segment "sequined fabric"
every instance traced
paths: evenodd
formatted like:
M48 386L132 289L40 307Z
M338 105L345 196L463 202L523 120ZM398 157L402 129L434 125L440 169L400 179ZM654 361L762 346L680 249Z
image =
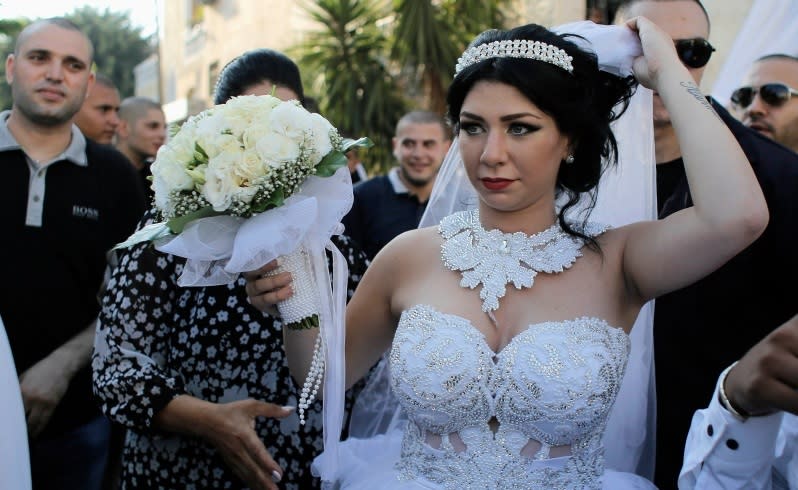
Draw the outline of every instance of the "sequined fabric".
M486 230L481 226L478 209L453 214L442 219L438 229L444 240L440 250L445 267L462 273L461 286L473 289L479 286L483 312L490 312L499 309L499 299L505 296L507 284L511 284L517 289L532 287L538 272L559 273L572 266L576 259L582 255L583 240L563 232L558 223L545 230L530 236L522 232L506 233L496 229ZM570 225L575 229L580 229L585 235L594 237L607 230L608 226L591 222L584 229L577 222Z
M604 463L601 439L610 409L619 390L630 348L629 337L622 331L595 317L531 325L497 354L492 351L479 331L463 318L439 312L429 306L419 305L404 312L399 323L390 355L392 387L409 419L403 438L401 456L397 466L400 480L423 480L445 489L600 489ZM541 448L532 454L521 453L530 441L539 441ZM570 455L550 458L549 449L564 447ZM488 422L492 420L499 423L494 432Z

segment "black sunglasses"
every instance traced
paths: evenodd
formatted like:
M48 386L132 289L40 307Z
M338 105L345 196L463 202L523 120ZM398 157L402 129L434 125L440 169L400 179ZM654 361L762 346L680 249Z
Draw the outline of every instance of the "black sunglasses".
M682 62L687 66L693 68L699 68L706 65L715 49L706 39L700 38L694 38L690 39L682 39L674 41L677 53Z
M756 94L758 93L762 100L769 105L774 107L778 107L790 100L791 96L798 96L798 91L782 83L768 83L762 85L758 88L747 86L736 89L731 96L731 102L737 107L741 109L745 109L751 105Z

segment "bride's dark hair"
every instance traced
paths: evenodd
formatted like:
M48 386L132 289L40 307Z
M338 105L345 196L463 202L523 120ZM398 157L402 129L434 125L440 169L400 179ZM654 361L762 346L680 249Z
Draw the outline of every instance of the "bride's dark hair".
M574 163L561 163L557 179L558 192L565 195L558 217L563 231L587 239L581 232L570 227L564 218L566 211L576 205L582 195L586 193L589 200L584 220L595 205L597 184L606 166L617 164L617 143L610 126L625 110L636 86L634 77L622 78L599 70L596 55L579 47L568 39L577 36L567 34L559 35L534 23L507 30L489 30L480 34L468 47L478 46L489 42L509 40L529 40L547 43L563 50L572 57L573 73L547 62L522 58L503 57L491 58L472 64L458 73L449 87L447 98L448 112L447 116L455 131L459 131L459 117L464 99L476 82L492 80L513 86L544 112L553 118L559 130L570 138L574 149Z

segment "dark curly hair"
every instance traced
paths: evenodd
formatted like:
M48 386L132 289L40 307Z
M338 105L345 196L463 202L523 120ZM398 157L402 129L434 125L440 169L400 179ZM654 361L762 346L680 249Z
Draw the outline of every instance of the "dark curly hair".
M541 110L553 118L560 132L569 137L574 149L574 163L560 165L557 180L558 197L564 195L564 203L557 216L563 230L586 241L589 245L596 247L596 242L569 225L564 218L566 211L575 206L584 194L589 200L584 217L585 223L596 202L598 182L602 173L608 166L617 164L617 143L609 125L623 113L637 85L633 77L622 78L599 70L596 55L579 47L568 38L580 37L568 34L559 35L539 25L530 24L507 30L489 30L480 34L468 47L477 46L495 41L514 40L540 41L560 48L572 57L573 73L544 61L506 57L482 60L465 68L456 75L449 88L447 99L448 110L447 117L455 130L459 132L459 117L464 99L478 81L489 80L504 83L516 88Z

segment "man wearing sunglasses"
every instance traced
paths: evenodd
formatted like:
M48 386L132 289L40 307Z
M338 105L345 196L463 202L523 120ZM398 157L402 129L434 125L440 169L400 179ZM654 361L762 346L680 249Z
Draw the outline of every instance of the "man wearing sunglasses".
M746 154L761 184L769 206L770 218L767 230L754 244L709 276L687 287L658 298L655 303L654 339L657 407L655 484L662 489L675 489L684 458L685 441L695 411L706 407L713 393L718 375L770 332L793 316L796 310L795 288L777 286L785 277L792 278L798 274L798 256L793 249L798 237L795 220L798 215L798 199L794 198L798 183L798 155L748 129L711 98L701 98L701 103L709 102L732 132ZM707 12L698 0L630 0L621 3L616 16L616 24L637 16L647 17L673 38L677 52L698 86L714 49L708 41L710 24ZM653 108L659 218L664 219L677 211L692 206L692 200L677 138L668 113L656 93ZM726 488L764 488L765 482L749 482L750 474L729 475ZM724 441L720 428L715 428L707 441ZM727 447L722 442L709 447ZM703 454L694 459L705 460Z
M772 54L760 58L755 61L746 77L744 84L732 93L731 104L745 125L797 152L798 146L798 58L784 54Z

